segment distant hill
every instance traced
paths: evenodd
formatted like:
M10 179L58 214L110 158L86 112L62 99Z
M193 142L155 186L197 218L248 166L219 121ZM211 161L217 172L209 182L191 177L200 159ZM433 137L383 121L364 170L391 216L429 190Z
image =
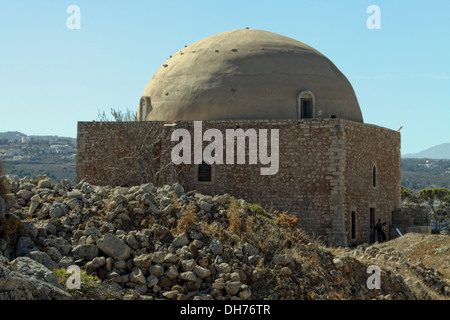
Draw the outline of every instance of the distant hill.
M59 141L63 140L68 143L75 146L76 144L76 138L69 137L65 137L53 135L27 135L23 133L16 131L9 131L7 132L0 132L0 141L5 142L6 139L9 142L21 142L23 138L24 138L28 139L26 141L34 140L37 141L41 141L45 140L49 142L50 143L55 143Z
M416 158L412 159L406 158L402 158L401 163L402 181L402 185L416 192L422 189L440 187L450 188L450 160L444 159L420 159Z
M17 131L12 131L8 132L0 132L0 160L3 166L4 173L10 176L29 177L35 180L38 175L46 175L55 181L59 181L63 179L69 179L73 184L75 180L76 138L55 136L51 135L45 136L27 135Z
M450 143L446 143L438 145L437 145L417 153L413 153L402 155L402 158L410 158L425 159L423 158L432 159L450 159Z
M0 140L7 139L5 140L11 141L20 140L23 138L21 137L26 137L26 135L20 132L16 131L9 131L7 132L0 132Z

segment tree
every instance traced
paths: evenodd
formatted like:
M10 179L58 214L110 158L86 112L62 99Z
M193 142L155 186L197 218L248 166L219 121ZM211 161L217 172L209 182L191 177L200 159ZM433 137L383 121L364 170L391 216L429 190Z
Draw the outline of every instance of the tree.
M123 122L137 121L137 118L135 113L128 109L124 112L120 111L121 110L110 109L111 115L113 116L113 120L109 119L105 111L100 112L99 110L98 115L98 121L106 122L110 121Z
M435 222L435 229L438 233L441 227L441 223L447 218L447 213L450 206L450 191L446 188L430 188L426 189L423 189L419 191L416 197L417 201L428 208L432 218Z
M405 201L410 201L413 197L414 199L414 193L413 191L409 189L404 186L402 186L402 192L401 190L402 196L402 200Z
M91 146L92 150L102 150L102 152L98 152L93 155L97 159L91 159L98 164L99 177L106 177L109 185L131 186L151 182L155 185L160 185L165 182L169 173L174 175L176 181L182 183L182 166L171 166L173 162L162 159L162 155L169 154L168 149L171 145L163 141L170 141L170 131L163 127L163 123L154 123L154 125L147 125L143 122L137 122L136 114L129 110L123 112L119 110L111 109L112 119L108 118L105 112L99 112L98 117L98 121L107 125L101 127L102 134L95 138Z

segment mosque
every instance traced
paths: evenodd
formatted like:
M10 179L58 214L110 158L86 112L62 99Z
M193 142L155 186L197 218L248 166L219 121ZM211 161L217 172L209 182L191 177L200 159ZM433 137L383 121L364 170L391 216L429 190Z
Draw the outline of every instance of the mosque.
M185 189L212 195L226 193L264 207L297 216L301 228L325 239L331 245L349 245L369 242L369 225L380 219L390 224L394 210L401 207L400 132L364 122L359 104L351 83L328 58L315 49L297 40L271 32L246 28L216 34L184 47L167 59L149 81L139 101L137 121L127 124L127 136L134 130L145 128L154 132L167 133L163 139L161 134L152 134L158 148L150 148L153 159L158 159L153 165L161 169L159 183L180 182ZM78 122L77 182L86 177L91 183L107 184L111 174L104 169L121 143L126 144L122 138L113 141L105 129L121 125L116 123ZM245 162L228 163L197 160L193 146L193 162L173 163L173 149L185 132L200 139L201 147L210 146L220 137L226 137L230 130L234 130L236 141L216 144L210 158L214 159L234 146L239 147L239 136L245 147ZM251 147L260 142L262 133L268 134L266 155L277 161L277 170L264 175L260 169L269 162L251 162L252 155L261 154L261 148L255 152ZM210 128L214 134L214 139L205 135ZM127 168L138 166L127 160ZM177 139L173 139L174 132L182 132ZM175 169L183 174L171 174ZM196 131L201 123L200 134ZM121 185L120 179L114 184Z

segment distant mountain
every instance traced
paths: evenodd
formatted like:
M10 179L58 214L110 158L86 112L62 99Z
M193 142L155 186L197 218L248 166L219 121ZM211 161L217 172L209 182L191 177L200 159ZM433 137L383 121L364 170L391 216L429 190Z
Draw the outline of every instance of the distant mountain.
M402 181L402 185L414 191L418 191L427 188L435 188L442 187L450 189L450 160L444 159L429 159L407 158L403 158L401 162Z
M402 154L402 158L414 158L421 159L425 158L432 159L450 159L450 143L444 143L430 148L417 153L411 153L403 155Z
M29 135L29 136L23 133L16 131L10 131L6 132L0 132L0 140L6 140L10 142L21 142L23 138L26 138L30 140L26 140L24 141L37 140L47 140L51 143L54 143L61 140L65 140L71 144L76 145L76 138L59 136L53 135Z
M16 131L10 131L6 132L0 132L0 139L5 139L9 141L21 140L23 138L21 137L26 137L26 135L20 132Z

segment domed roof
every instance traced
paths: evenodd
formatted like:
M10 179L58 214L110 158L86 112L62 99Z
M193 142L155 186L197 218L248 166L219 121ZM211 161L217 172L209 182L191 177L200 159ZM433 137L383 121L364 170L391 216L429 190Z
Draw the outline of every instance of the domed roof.
M183 120L273 119L296 119L302 117L302 98L311 101L312 108L308 117L321 118L334 117L363 122L362 116L357 99L351 85L347 79L328 58L313 48L297 40L267 31L250 29L241 29L220 33L201 40L182 49L169 58L152 77L145 88L137 115L140 120L168 121Z

